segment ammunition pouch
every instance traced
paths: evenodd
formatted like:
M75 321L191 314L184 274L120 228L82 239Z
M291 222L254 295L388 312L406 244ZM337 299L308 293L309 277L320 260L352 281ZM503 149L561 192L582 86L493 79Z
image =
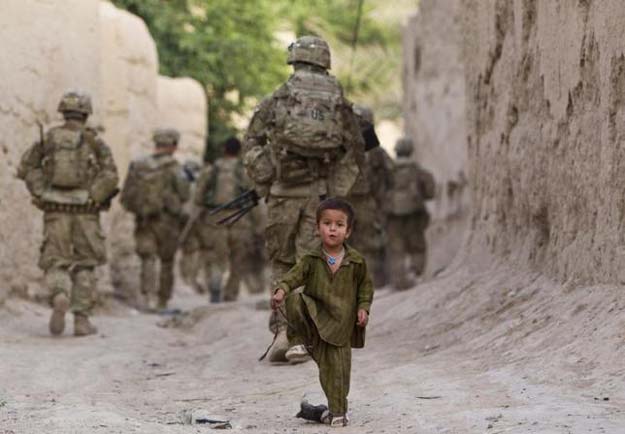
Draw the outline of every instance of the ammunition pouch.
M42 195L33 200L34 204L40 209L45 212L60 212L74 214L92 214L101 211L101 206L92 201L87 190L79 189L62 189L50 188L44 191Z
M329 168L332 162L336 160L335 155L328 153L322 158L308 158L290 153L286 153L284 157L278 160L277 175L277 180L286 185L294 185L309 184L320 179L326 179L329 175Z

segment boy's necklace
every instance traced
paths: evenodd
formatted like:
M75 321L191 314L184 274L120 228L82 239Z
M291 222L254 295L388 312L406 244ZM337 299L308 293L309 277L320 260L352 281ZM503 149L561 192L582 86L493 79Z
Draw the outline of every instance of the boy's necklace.
M337 264L341 262L345 254L345 249L343 248L340 253L334 256L329 254L325 249L322 249L322 251L326 257L326 259L327 263L331 266L335 266Z

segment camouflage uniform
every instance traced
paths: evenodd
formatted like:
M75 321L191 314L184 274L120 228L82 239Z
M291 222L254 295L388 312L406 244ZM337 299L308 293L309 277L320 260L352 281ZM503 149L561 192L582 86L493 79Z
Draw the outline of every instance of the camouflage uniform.
M258 106L248 128L245 141L245 165L261 196L265 196L268 209L268 223L266 231L266 244L274 281L279 280L305 252L314 248L318 242L315 213L321 197L330 196L346 196L359 173L364 151L364 144L351 104L344 98L341 84L326 71L330 68L330 52L327 43L319 38L306 36L299 39L289 47L288 63L294 65L295 70L289 80ZM269 327L275 332L285 328L285 321L273 313ZM286 348L276 345L269 359L275 361L283 359Z
M215 222L230 210L225 210L223 214L211 215L207 212L203 213L197 225L204 264L212 301L217 302L221 298L225 301L235 301L238 297L242 278L248 285L255 285L243 266L247 260L247 254L251 248L249 242L252 223L250 216L246 216L231 226L217 226ZM214 164L205 166L200 173L195 198L195 205L209 210L215 208L230 201L250 188L250 183L246 175L241 159L235 156L229 156L216 160ZM223 274L226 270L230 270L228 279L223 289L223 296L218 295L222 292L221 283Z
M365 256L372 272L375 286L382 286L386 284L385 254L386 236L386 228L385 200L390 184L393 162L384 149L378 145L366 151L364 169L357 179L349 194L348 199L354 208L356 216L356 224L349 241L352 246ZM361 130L368 128L373 128L373 113L367 107L355 106L354 110L359 117Z
M122 191L122 205L135 215L135 250L141 261L141 293L147 300L149 306L153 301L153 297L158 293L158 308L164 308L172 295L174 283L174 262L180 234L185 218L182 205L190 198L189 183L183 173L182 167L172 155L177 146L179 135L175 130L163 130L155 131L154 138L157 152L152 155L132 162ZM160 274L157 274L157 262L160 262Z
M117 191L118 174L110 149L97 135L95 131L86 127L86 119L92 112L90 97L78 92L67 92L62 99L58 107L66 119L65 124L50 129L41 142L36 143L23 155L18 171L18 176L25 181L36 205L44 211L44 236L39 262L39 266L44 272L54 311L50 323L50 331L54 334L62 333L65 325L64 316L69 304L75 316L75 335L95 334L95 329L88 321L95 299L96 276L93 268L106 262L105 236L99 222L99 212L108 209L110 201Z
M399 140L396 147L397 158L393 172L392 187L389 195L388 238L391 260L391 284L398 289L404 289L409 287L414 283L410 278L409 271L413 271L416 275L421 275L425 269L426 261L426 248L425 231L429 225L430 217L425 205L425 200L432 199L435 193L435 182L432 174L421 167L417 162L410 158L413 148L411 139L404 138ZM410 263L410 269L406 269L405 263L408 256Z
M178 262L180 275L184 283L192 288L198 293L202 294L207 291L199 281L199 276L202 265L200 242L199 226L194 226L182 243L180 247L181 251L181 255ZM197 185L197 179L202 166L194 160L188 160L183 165L183 170L187 179L190 183L190 197L194 198ZM188 200L184 207L184 214L190 216L194 214L196 206L194 200Z

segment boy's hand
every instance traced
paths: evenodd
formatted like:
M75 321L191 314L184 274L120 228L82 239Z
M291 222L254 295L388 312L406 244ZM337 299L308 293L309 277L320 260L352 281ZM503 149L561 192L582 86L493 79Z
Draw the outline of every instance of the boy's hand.
M271 302L271 307L273 310L277 310L283 303L285 298L285 291L282 289L277 289L272 297Z
M357 325L363 328L367 326L368 320L368 315L367 311L363 309L359 309L357 315Z

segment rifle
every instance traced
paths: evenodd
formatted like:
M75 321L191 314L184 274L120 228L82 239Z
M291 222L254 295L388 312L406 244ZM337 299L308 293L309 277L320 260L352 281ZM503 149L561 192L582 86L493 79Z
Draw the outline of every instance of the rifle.
M231 226L258 205L260 198L255 190L251 189L246 191L229 202L220 206L210 210L209 215L214 215L223 210L234 210L234 212L219 220L216 225L222 225ZM182 245L188 237L191 230L196 223L206 211L206 207L196 207L186 224L179 238L179 244Z
M209 215L214 215L223 210L235 210L234 212L228 215L217 222L217 225L222 225L231 226L234 224L259 204L260 197L254 189L251 189L246 191L229 202L211 210Z
M40 146L43 147L44 145L44 127L42 123L38 120L36 120L37 125L38 125L40 137Z
M193 211L191 215L185 225L179 237L178 242L179 245L183 245L186 241L193 227L203 214L205 210L203 207L194 207Z

